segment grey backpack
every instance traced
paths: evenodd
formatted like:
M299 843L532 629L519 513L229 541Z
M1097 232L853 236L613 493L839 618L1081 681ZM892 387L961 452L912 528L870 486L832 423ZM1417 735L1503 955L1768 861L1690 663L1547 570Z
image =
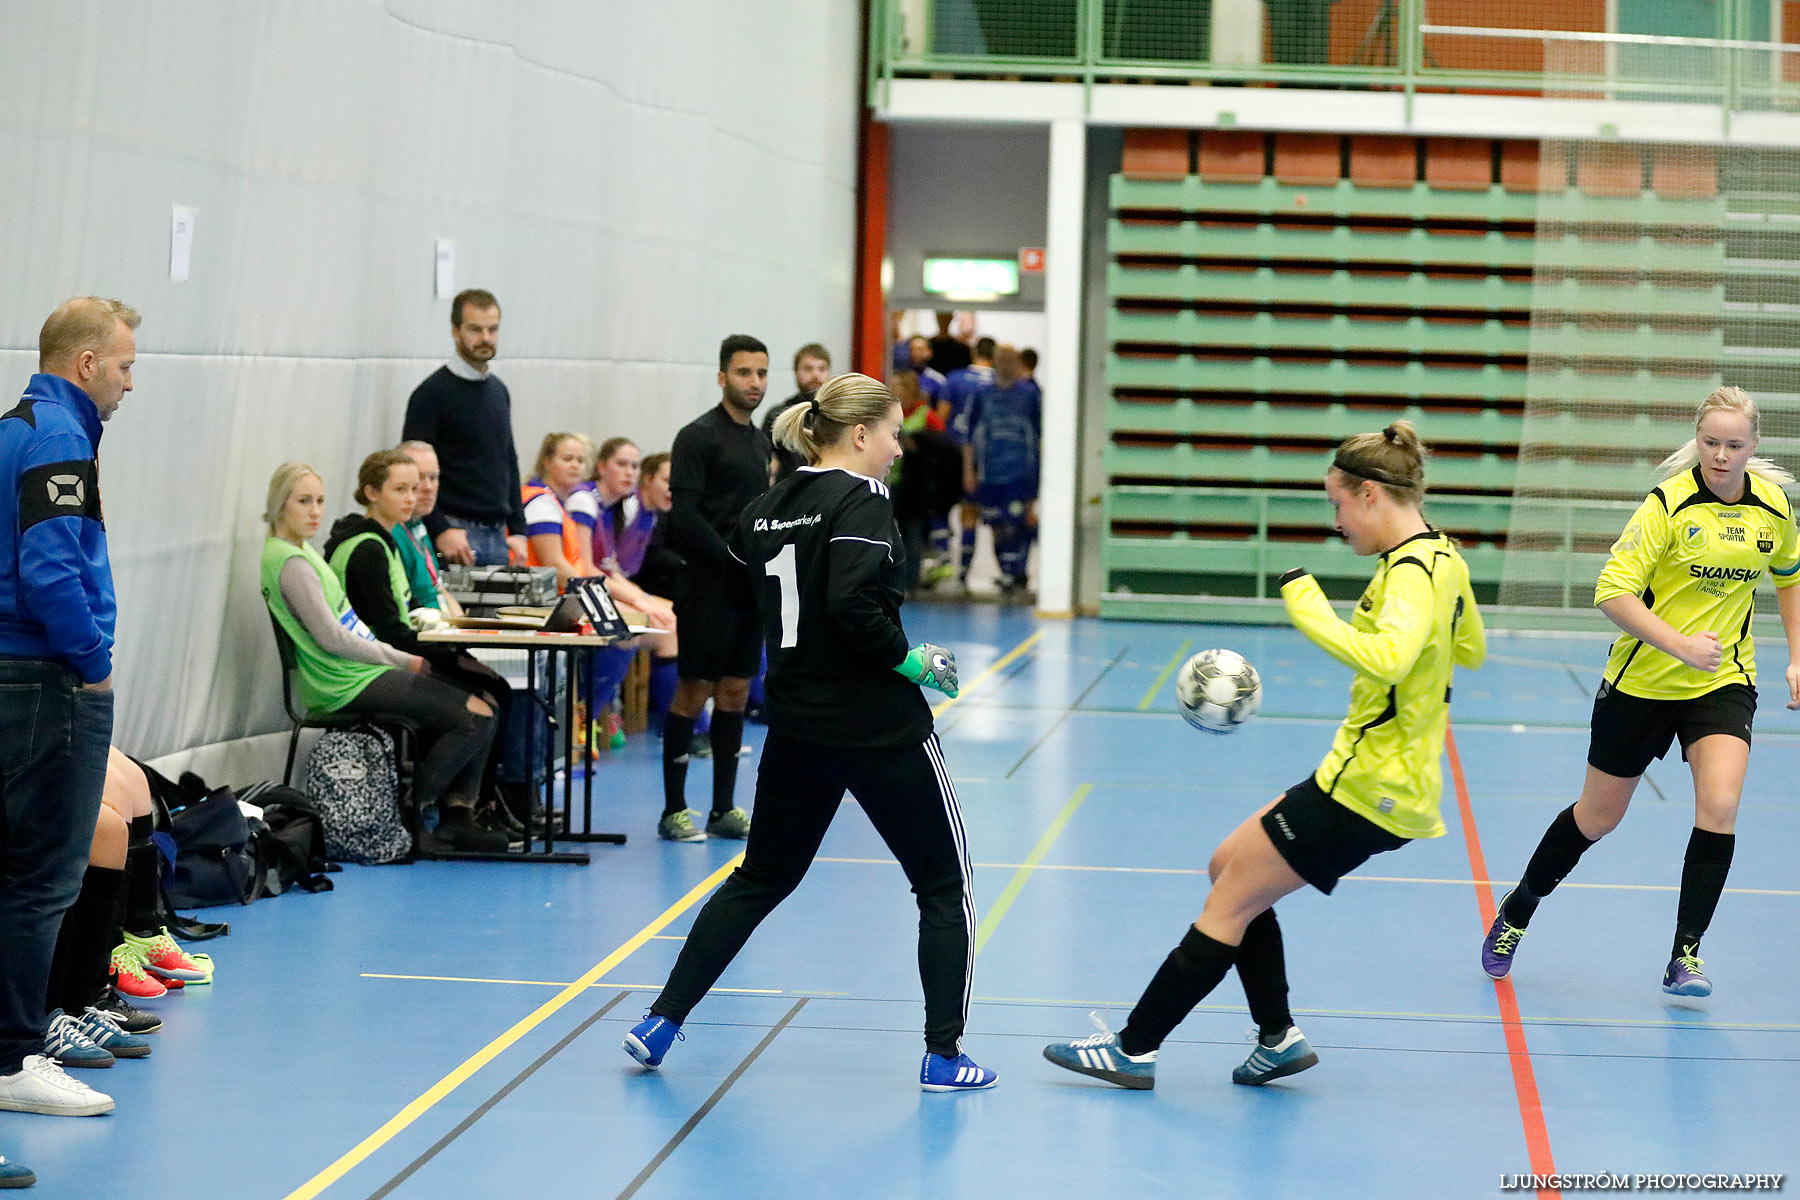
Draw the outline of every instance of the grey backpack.
M326 730L313 749L303 786L322 818L327 855L331 860L358 863L389 863L409 860L414 844L400 813L398 783L393 742L386 731L365 727Z

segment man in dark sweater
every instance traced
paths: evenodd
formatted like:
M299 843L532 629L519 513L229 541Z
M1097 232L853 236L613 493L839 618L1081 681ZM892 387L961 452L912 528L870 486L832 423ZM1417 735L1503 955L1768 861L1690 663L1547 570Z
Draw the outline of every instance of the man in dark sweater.
M773 421L786 409L796 404L810 401L831 375L831 362L828 350L822 344L814 342L801 347L795 355L793 368L798 391L765 415L761 424L762 432L772 438ZM786 478L805 462L802 456L781 446L774 446L774 452L778 463L776 482Z
M750 680L761 664L762 636L754 612L740 603L747 590L743 566L730 552L726 540L744 509L770 488L771 442L751 419L767 388L768 356L765 344L750 336L732 334L720 346L718 381L722 390L721 403L682 428L672 448L671 544L687 560L675 606L679 630L678 685L667 716L663 742L665 810L658 833L669 841L700 841L707 835L746 838L750 819L734 802L735 781ZM711 734L713 777L712 811L703 833L686 809L685 783L695 722L709 697L715 702Z
M426 442L435 448L443 470L437 507L426 519L426 528L444 561L472 565L505 565L511 557L523 562L528 553L519 475L507 388L488 368L495 354L501 313L497 299L487 291L471 288L454 297L450 316L456 354L415 389L409 400L401 440Z

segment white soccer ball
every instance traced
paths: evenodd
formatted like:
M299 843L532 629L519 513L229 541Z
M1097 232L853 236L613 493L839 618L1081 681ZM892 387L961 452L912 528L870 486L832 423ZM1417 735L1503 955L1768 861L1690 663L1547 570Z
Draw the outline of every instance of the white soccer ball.
M1190 725L1208 732L1222 734L1231 732L1254 716L1260 708L1261 684L1255 668L1238 653L1227 649L1208 649L1193 655L1181 668L1176 681L1176 695L1181 714Z

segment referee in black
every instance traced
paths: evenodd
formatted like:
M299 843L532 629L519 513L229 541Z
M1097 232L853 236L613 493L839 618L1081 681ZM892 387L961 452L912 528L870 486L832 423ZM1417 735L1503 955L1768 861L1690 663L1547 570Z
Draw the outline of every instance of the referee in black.
M764 342L736 333L724 339L719 350L720 403L681 429L672 445L672 541L687 563L675 604L679 632L678 685L667 714L663 737L665 810L657 831L666 840L692 842L712 836L743 839L749 833L750 817L733 801L750 679L761 665L761 641L752 612L728 605L726 595L741 591L742 566L734 561L726 542L743 510L769 490L773 450L769 439L751 420L768 387L769 356ZM709 697L715 702L711 731L713 790L710 815L703 833L686 808L685 783L695 722Z
M795 889L810 865L847 789L853 794L904 870L920 909L918 960L927 1011L920 1087L938 1093L992 1087L998 1076L960 1053L970 994L976 920L963 822L921 685L953 696L958 692L954 656L938 645L909 645L898 614L905 592L905 557L884 478L900 453L901 407L877 380L848 373L830 380L813 398L782 413L775 425L775 440L803 454L808 464L746 509L732 545L747 567L769 655L765 705L770 732L759 763L755 822L742 863L699 914L663 991L623 1045L641 1065L658 1067L683 1022L766 916Z

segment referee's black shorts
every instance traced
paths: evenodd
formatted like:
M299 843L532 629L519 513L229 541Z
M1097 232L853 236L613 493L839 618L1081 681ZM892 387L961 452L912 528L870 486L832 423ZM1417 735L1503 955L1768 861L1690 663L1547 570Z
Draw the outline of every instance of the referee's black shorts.
M762 632L754 607L738 607L747 596L746 590L714 571L690 562L683 571L679 593L674 599L678 638L678 676L683 679L715 681L725 678L752 678L758 674L762 660Z
M1648 699L1624 693L1603 681L1593 706L1588 764L1605 773L1622 779L1642 777L1651 761L1663 758L1678 736L1685 761L1689 745L1703 737L1723 733L1750 743L1758 693L1753 686L1737 681L1685 701Z
M1281 855L1301 878L1323 893L1330 895L1339 879L1376 854L1397 849L1410 840L1390 832L1328 796L1312 776L1290 788L1261 819L1262 826Z

